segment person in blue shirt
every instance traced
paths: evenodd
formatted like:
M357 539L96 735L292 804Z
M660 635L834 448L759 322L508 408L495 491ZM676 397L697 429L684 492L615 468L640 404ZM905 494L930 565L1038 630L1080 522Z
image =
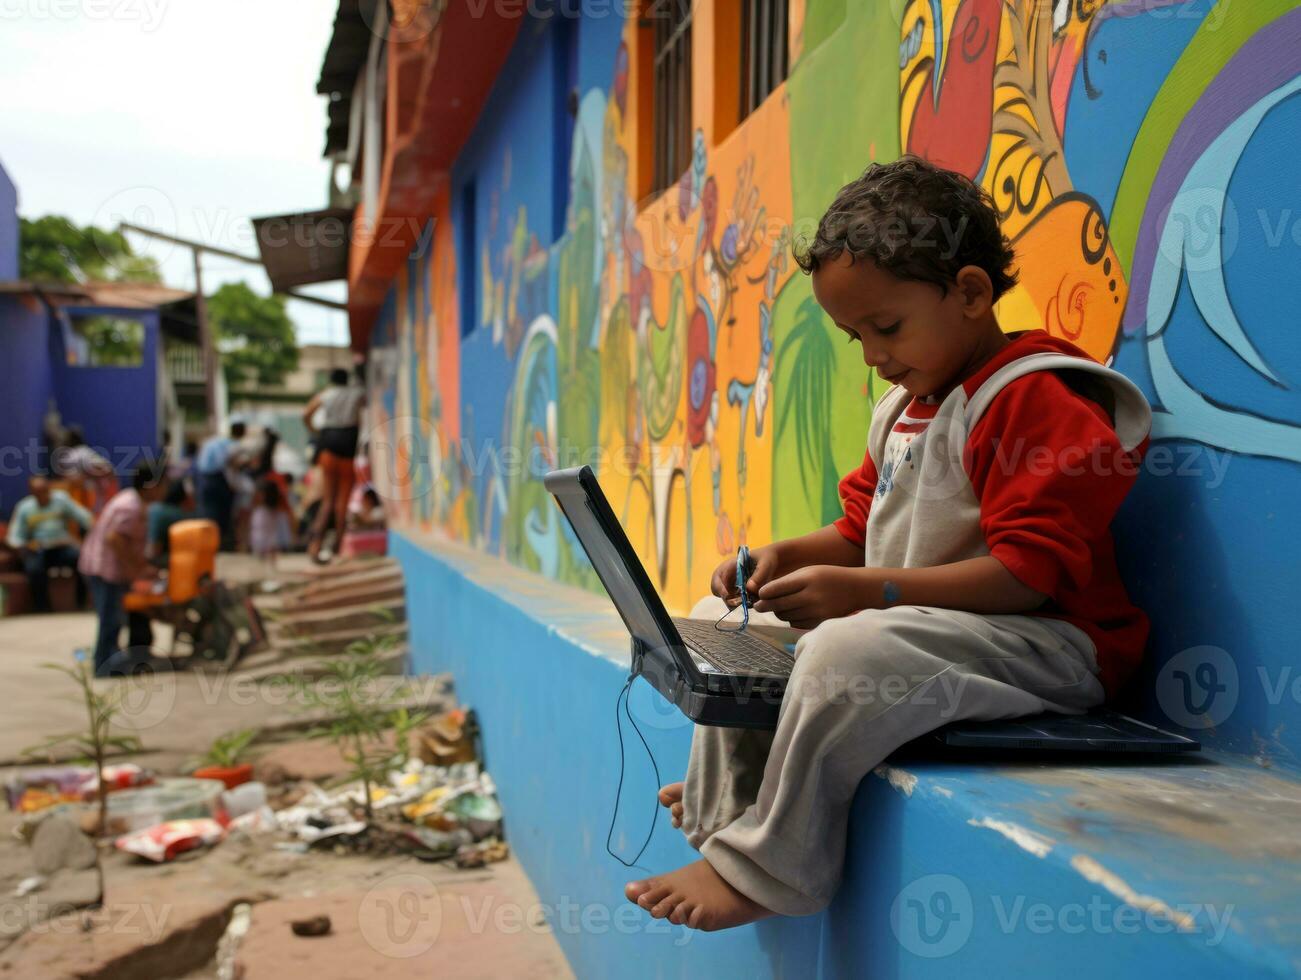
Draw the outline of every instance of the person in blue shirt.
M146 556L150 562L161 567L167 567L169 558L169 537L170 527L179 521L194 517L193 501L183 480L173 479L169 485L164 499L150 504L147 511L147 533Z
M231 424L229 437L215 434L204 441L199 450L195 465L195 479L200 517L216 521L221 534L222 548L228 551L233 545L233 515L235 492L227 474L238 462L239 444L246 434L246 426L242 421Z
M36 612L48 612L51 608L48 576L51 569L64 567L72 569L76 584L78 608L84 607L86 599L86 584L77 571L79 548L68 525L77 524L85 533L94 522L91 513L71 499L63 490L51 488L49 480L42 476L33 476L29 481L29 495L18 502L8 526L7 543L21 554Z

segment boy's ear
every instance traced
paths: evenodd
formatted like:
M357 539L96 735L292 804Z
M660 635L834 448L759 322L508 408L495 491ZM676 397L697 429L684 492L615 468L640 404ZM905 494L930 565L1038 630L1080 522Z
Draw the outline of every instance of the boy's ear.
M956 289L961 299L965 314L971 316L982 316L993 306L993 284L987 272L978 266L968 265L961 268L955 276Z

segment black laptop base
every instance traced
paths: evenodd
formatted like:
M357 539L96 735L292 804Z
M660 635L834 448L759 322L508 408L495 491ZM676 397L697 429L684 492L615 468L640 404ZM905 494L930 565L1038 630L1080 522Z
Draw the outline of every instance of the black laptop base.
M955 722L930 734L931 738L945 747L969 752L992 751L999 752L1141 754L1167 755L1198 751L1201 747L1199 741L1166 731L1108 709L1099 708L1082 715L1068 715L1049 713L1013 719L979 722Z
M705 673L698 684L692 684L684 675L675 656L668 649L647 647L634 637L632 641L632 674L641 676L667 700L677 706L688 719L701 725L769 730L775 730L785 689L785 678L757 678Z
M916 741L964 754L1001 753L1147 754L1172 755L1198 751L1201 747L1198 741L1163 730L1107 709L1098 709L1083 715L1044 714L1004 720L954 722ZM632 641L632 674L641 676L695 724L775 731L785 688L785 679L740 677L720 674L704 674L703 685L695 686L685 679L674 655L664 648L649 649L634 637Z

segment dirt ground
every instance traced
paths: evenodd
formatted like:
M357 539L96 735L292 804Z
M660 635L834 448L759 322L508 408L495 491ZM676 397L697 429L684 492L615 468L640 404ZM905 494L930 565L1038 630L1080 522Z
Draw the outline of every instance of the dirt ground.
M252 902L251 923L236 960L244 980L267 977L353 978L381 970L386 977L429 976L453 966L455 976L568 977L570 972L525 875L513 858L475 870L458 870L446 863L426 863L406 855L377 856L334 853L329 847L298 853L280 832L251 838L233 835L215 847L158 866L103 848L108 906L100 912L66 911L95 894L94 871L59 872L42 889L20 897L14 891L33 871L30 848L13 834L20 817L0 809L0 977L160 977L216 978L215 944L241 901ZM293 718L293 708L252 678L180 672L137 685L124 704L124 726L139 735L146 749L129 759L162 775L174 775L221 734L242 728L280 725ZM6 780L23 760L22 751L52 734L80 730L84 710L67 679L41 667L42 662L69 661L71 650L91 643L95 621L90 613L0 618L0 654L5 662L5 708L0 726L0 780ZM329 752L289 731L253 753L300 760L305 771L317 776L329 768ZM321 914L331 917L331 933L321 937L295 937L289 922Z

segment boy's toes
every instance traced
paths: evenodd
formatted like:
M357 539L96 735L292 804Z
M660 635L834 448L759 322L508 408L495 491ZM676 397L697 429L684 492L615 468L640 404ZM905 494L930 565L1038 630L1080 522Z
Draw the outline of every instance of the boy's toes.
M651 880L641 880L637 881L628 882L625 887L625 895L629 901L635 902L639 902L642 896L651 889L652 885Z
M630 899L644 909L650 911L659 903L671 894L671 888L654 878L644 882L635 882L628 886L626 893ZM634 886L645 886L638 888L635 897L633 893Z
M684 783L680 781L664 786L659 790L658 797L662 805L666 807L680 806L684 795Z
M671 893L663 898L652 907L649 911L653 917L662 919L670 916L682 902L683 896L676 893Z
M711 931L744 925L774 914L737 890L718 874L703 858L670 873L649 880L650 887L636 900L638 905L660 919L668 918L673 924L683 924L695 929Z
M672 825L676 828L681 828L684 812L684 806L681 802L673 804L670 808Z
M686 925L689 921L696 908L696 907L690 900L684 900L679 902L672 912L669 916L669 920L672 924L679 925Z

